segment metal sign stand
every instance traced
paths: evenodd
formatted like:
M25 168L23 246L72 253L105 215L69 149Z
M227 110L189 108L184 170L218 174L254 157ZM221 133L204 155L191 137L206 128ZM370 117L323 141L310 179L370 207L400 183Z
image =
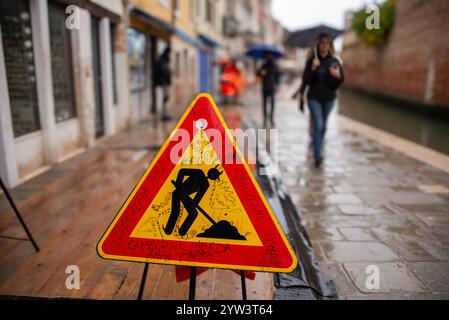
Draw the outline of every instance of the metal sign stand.
M189 288L189 298L190 302L195 300L196 282L196 267L191 267L190 281ZM242 269L240 272L241 279L242 295L242 300L245 301L247 300L246 284L245 273Z
M241 278L242 295L242 300L244 301L248 300L247 299L246 284L245 273L242 269L240 272Z
M190 277L189 292L189 301L193 301L195 300L196 284L196 267L191 267Z
M37 252L41 251L40 250L37 244L32 236L23 219L12 198L7 189L3 183L2 179L0 177L0 181L1 187L5 194L11 206L17 217L28 237L29 241L31 241L36 251Z
M190 272L189 295L189 301L194 301L195 299L196 287L196 267L191 267ZM137 300L142 300L142 298L145 286L145 283L149 267L149 263L145 263L145 265L144 270L142 275L140 287ZM240 272L241 279L242 293L242 300L245 301L247 300L246 284L245 273L242 269Z
M141 282L140 286L137 300L142 300L143 292L144 292L145 284L146 279L149 267L149 263L145 263L145 265L141 280Z

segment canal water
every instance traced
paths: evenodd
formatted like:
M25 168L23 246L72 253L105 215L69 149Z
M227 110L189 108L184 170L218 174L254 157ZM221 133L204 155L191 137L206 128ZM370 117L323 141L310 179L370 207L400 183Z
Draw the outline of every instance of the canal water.
M449 120L428 115L411 110L407 110L407 106L401 106L391 102L387 102L379 98L374 98L365 94L347 89L339 91L339 113L347 117L388 132L403 138L443 153L449 155Z

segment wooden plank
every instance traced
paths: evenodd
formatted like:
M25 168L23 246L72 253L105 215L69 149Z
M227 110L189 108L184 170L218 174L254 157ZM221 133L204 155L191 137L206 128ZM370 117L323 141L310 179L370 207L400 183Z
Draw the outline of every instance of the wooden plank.
M126 279L128 271L129 265L125 265L124 263L113 263L108 266L108 268L101 278L100 280L89 294L89 298L94 299L113 299Z
M159 283L162 279L163 270L162 266L158 265L150 265L145 283L145 287L142 299L145 300L153 300L155 296ZM140 279L139 281L139 287L140 285Z
M273 300L275 290L273 274L271 273L265 273L257 272L254 281L246 279L247 293L248 300Z
M7 281L16 270L20 268L25 262L36 254L35 250L30 241L25 241L6 239L0 238L0 283Z
M141 279L144 267L144 263L134 263L128 262L128 269L126 277L123 283L114 296L113 299L120 300L136 300L138 295L140 284ZM151 290L152 283L146 282L145 290ZM152 268L151 264L149 268Z
M76 252L81 243L91 232L95 230L95 241L91 242L96 244L100 236L103 231L96 231L99 229L88 225L84 228L69 229L65 232L58 235L51 235L53 239L49 245L39 253L35 259L31 259L18 273L18 280L14 276L1 287L1 292L3 292L4 288L17 289L16 292L24 294L34 294L39 293L44 295L45 291L39 283L44 283L51 277L53 269L46 265L50 262L58 260L60 265L65 263L72 264L70 261L65 261L61 258L68 257L71 253ZM117 193L117 186L128 185L121 179L117 178L117 180L122 180L121 183L112 183L105 189L101 192L101 196L96 200L100 201L103 200L104 206L99 208L98 202L92 203L82 212L78 216L71 224L78 227L86 224L85 218L92 223L96 219L101 221L102 226L101 230L109 223L112 216L103 216L98 214L98 209L101 212L107 212L107 207L112 205L109 199L114 198L110 196ZM129 171L130 168L122 167L122 171ZM25 281L18 289L17 284L22 282ZM93 247L91 252L95 253L95 248ZM135 163L134 168L140 168ZM43 269L42 266L48 267ZM124 194L126 190L122 190ZM37 290L32 288L38 288Z
M176 283L175 266L159 266L162 270L161 281L157 281L157 286L153 296L153 300L165 300L169 299L174 300L188 300L188 286L189 282Z
M59 270L63 270L69 264L76 264L80 266L82 278L82 289L78 292L70 292L70 296L78 296L90 298L90 293L99 281L101 281L101 277L108 267L113 262L100 259L96 254L96 244L102 233L104 228L108 225L114 212L118 210L121 204L119 194L125 194L134 182L129 179L123 179L120 184L115 183L111 184L111 190L107 189L103 192L98 200L104 205L99 207L98 202L94 203L84 212L74 224L79 226L76 232L87 231L87 235L84 238L84 242L79 244L78 248L76 248L68 261L62 261ZM47 294L49 289L55 281L50 276L49 281L49 286L45 286L46 290L41 290L41 294ZM111 216L98 215L98 212L111 212ZM53 290L58 292L58 288L63 289L60 285L63 279L58 279L59 286ZM98 217L98 221L94 223L89 217ZM73 234L73 242L78 237L77 233ZM64 234L65 240L70 240L69 235ZM81 221L82 217L86 217L87 221ZM63 274L60 271L59 278ZM110 198L110 194L115 195ZM117 201L107 201L108 199ZM94 230L96 232L89 232Z
M214 297L215 285L222 285L218 283L214 282L216 269L209 269L204 273L197 277L196 299L201 300L213 300Z
M230 270L226 270L216 269L215 274L213 281L216 282L213 297L214 300L241 300L241 294L240 277Z
M82 199L79 193L80 187L76 183L72 183L67 189L60 189L57 193L53 194L49 193L44 197L39 198L36 203L29 203L25 206L21 205L20 210L28 224L33 227L33 232L40 232L35 229L48 226L48 222L52 222L55 220L50 218L62 213L67 208L71 208L74 206L67 206L77 199ZM3 226L2 232L6 232L8 227L16 226L18 222L11 219L9 219L9 225ZM42 230L41 234L46 235L46 230ZM44 215L49 219L41 219L42 215ZM64 196L62 200L61 194ZM35 213L39 212L39 214Z

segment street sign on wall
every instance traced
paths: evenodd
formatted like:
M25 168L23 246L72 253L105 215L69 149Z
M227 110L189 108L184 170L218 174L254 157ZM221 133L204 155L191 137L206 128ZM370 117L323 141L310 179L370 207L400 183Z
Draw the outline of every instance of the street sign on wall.
M176 265L273 272L287 272L293 270L297 262L294 254L272 211L237 146L212 98L206 94L200 94L192 103L145 173L127 199L97 245L98 254L105 259L120 260Z

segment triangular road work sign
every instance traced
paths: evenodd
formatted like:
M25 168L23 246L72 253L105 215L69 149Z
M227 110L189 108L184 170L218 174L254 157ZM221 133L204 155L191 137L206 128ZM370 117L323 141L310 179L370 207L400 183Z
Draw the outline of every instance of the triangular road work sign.
M145 173L127 199L97 245L98 254L106 259L156 263L163 264L273 272L289 272L295 268L297 260L285 236L225 123L212 98L206 94L200 94L192 103Z

